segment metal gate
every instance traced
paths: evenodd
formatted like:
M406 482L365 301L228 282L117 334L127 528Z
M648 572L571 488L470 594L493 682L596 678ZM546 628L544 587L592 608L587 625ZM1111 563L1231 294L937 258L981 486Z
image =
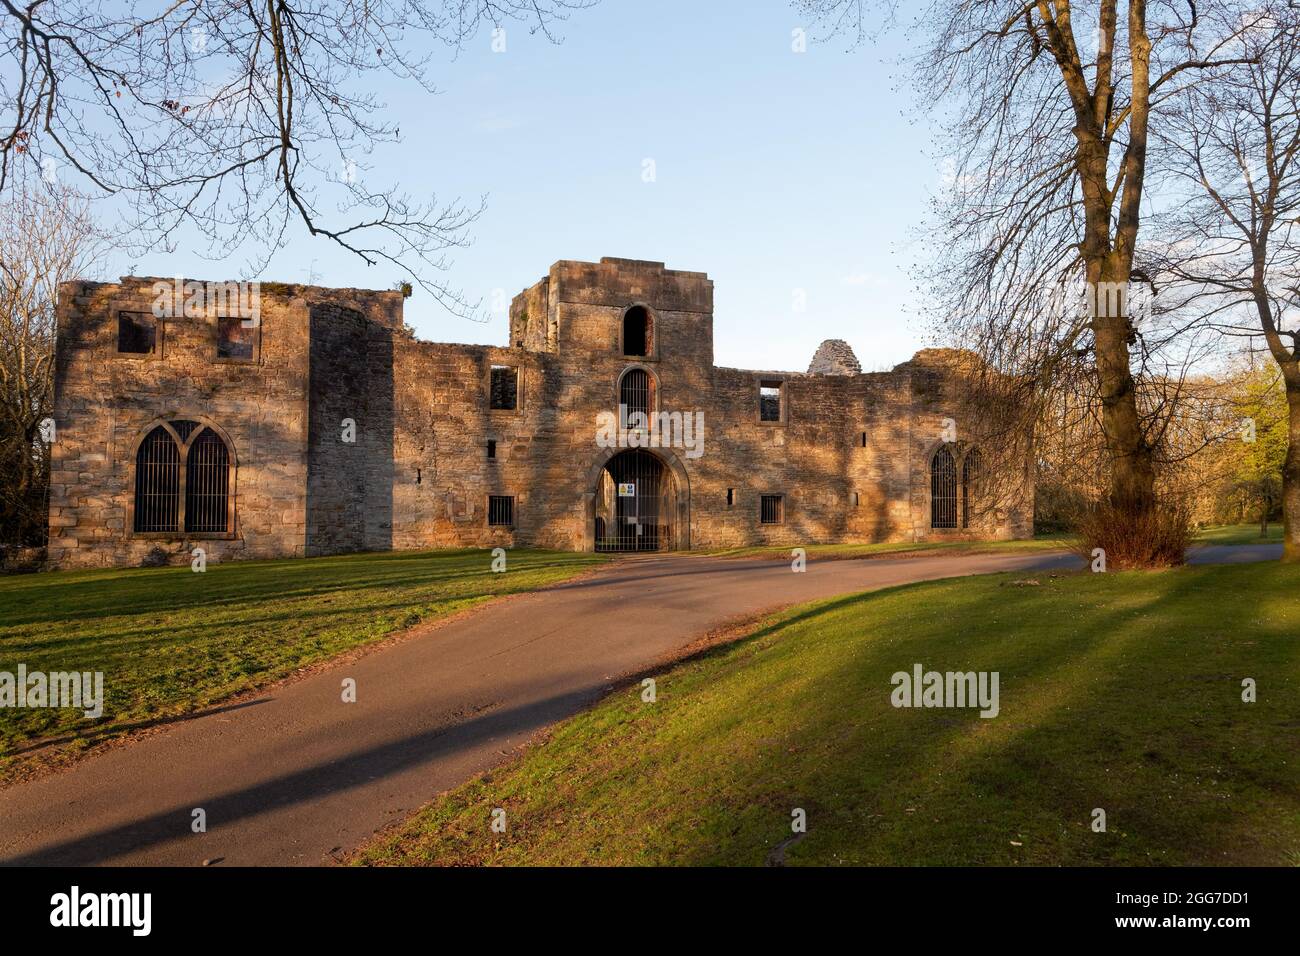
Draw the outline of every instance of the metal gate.
M947 446L940 446L931 461L931 527L938 529L957 528L957 468L953 457Z
M664 464L651 453L637 449L620 452L610 460L602 472L596 498L596 550L607 552L629 551L636 552L666 550L672 546L672 515L675 508L673 481Z

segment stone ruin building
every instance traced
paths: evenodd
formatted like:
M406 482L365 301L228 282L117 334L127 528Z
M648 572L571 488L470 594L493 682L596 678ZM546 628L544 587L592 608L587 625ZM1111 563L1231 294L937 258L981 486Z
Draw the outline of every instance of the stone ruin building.
M597 263L562 261L512 301L507 346L421 342L404 329L402 293L262 283L256 318L211 308L158 312L159 289L174 281L129 277L117 283L70 282L60 289L48 559L55 568L189 561L191 549L202 545L209 560L303 556L390 549L528 547L580 550L644 551L841 542L914 541L955 536L1010 538L1032 533L1032 489L1007 506L980 507L983 452L944 435L963 378L954 352L927 349L890 371L864 373L847 342L827 340L804 372L735 370L713 364L713 284L705 273L667 269L659 262L606 258Z

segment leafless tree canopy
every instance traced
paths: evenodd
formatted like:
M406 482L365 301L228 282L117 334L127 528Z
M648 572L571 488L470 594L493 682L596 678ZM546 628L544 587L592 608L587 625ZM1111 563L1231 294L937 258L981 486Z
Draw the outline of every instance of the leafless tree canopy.
M1185 87L1179 98L1181 107L1157 140L1172 197L1158 216L1162 270L1177 282L1194 311L1226 338L1262 347L1279 369L1289 407L1289 443L1281 472L1287 559L1300 560L1300 48L1300 4L1273 1L1257 9L1253 27L1240 40L1251 61L1211 84Z
M98 238L85 200L66 187L50 189L36 183L29 188L15 188L0 204L0 248L5 249L5 269L0 275L0 544L44 544L46 521L45 503L49 436L42 434L42 424L52 414L55 312L58 284L82 274L95 251Z
M466 229L481 210L482 202L448 201L370 185L365 157L379 144L397 139L401 125L370 90L386 75L434 90L426 51L436 43L458 49L485 26L516 22L549 35L557 20L591 0L95 0L0 0L3 64L0 68L0 190L10 189L17 169L27 164L89 193L122 197L131 214L123 232L145 246L166 242L182 225L210 240L214 257L248 250L255 269L298 228L333 241L371 263L389 263L399 268L455 312L469 306L443 277L449 251L466 243Z
M1296 367L1300 341L1300 5L1278 4L1261 8L1269 19L1242 39L1254 62L1212 84L1184 90L1181 107L1159 138L1172 199L1157 219L1162 270L1188 285L1186 293L1216 330L1228 336L1253 339L1275 358L1300 389Z
M933 105L947 185L925 229L936 255L926 274L937 319L949 337L973 349L1030 396L1065 386L1088 398L1105 444L1110 500L1123 510L1140 511L1153 503L1162 438L1187 365L1210 345L1185 333L1197 325L1177 302L1165 301L1159 280L1145 263L1142 222L1148 211L1150 132L1167 124L1184 88L1212 81L1251 59L1242 36L1260 24L1252 5L1221 0L1089 0L931 0L908 23L908 35L924 38L910 65L919 103ZM875 26L901 21L905 7L885 0L805 0L799 5L826 28L863 37ZM1005 404L1032 413L1035 407L1026 400Z

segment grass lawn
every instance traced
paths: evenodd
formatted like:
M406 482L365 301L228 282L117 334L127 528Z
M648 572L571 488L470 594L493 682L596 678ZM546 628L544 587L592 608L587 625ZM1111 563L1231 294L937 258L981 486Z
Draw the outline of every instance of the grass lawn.
M643 704L639 684L618 690L595 708L568 721L517 761L445 795L358 855L357 862L404 864L762 864L782 852L786 864L1279 864L1300 863L1300 569L1263 564L1108 574L1035 575L1036 586L1009 574L949 580L824 601L786 612L737 643L718 647L657 676L657 702ZM926 669L1000 672L1000 716L982 720L975 710L893 708L891 676L920 662ZM789 844L793 808L807 812L807 837ZM489 824L493 807L506 809L507 833L493 833ZM1258 703L1242 702L1242 678L1258 681ZM1094 807L1107 812L1107 833L1090 829Z
M1258 524L1247 524L1209 527L1200 530L1196 533L1195 542L1199 544L1242 545L1265 543L1281 543L1283 539L1283 525L1279 522L1269 524L1267 537L1261 538Z
M804 548L809 559L848 559L932 552L969 553L1009 553L1060 550L1070 546L1074 536L1064 534L1039 535L1031 539L1000 541L967 541L892 542L809 545ZM792 547L749 546L745 547L691 551L691 555L734 558L766 558L789 560Z
M506 573L491 573L489 552L481 550L373 553L309 559L212 564L200 575L185 567L64 572L0 578L0 670L14 672L21 662L31 671L86 670L104 672L105 718L92 723L75 710L0 708L0 774L13 769L14 749L35 738L71 735L74 748L137 723L193 710L276 680L301 667L378 640L394 632L459 611L494 596L531 590L574 576L601 560L597 555L511 550Z

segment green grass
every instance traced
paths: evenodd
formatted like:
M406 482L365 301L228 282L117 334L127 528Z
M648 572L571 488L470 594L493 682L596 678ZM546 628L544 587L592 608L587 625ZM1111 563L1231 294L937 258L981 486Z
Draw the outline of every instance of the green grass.
M80 571L0 578L0 670L14 672L21 662L31 671L85 670L104 672L105 718L92 723L72 709L0 709L0 770L13 769L13 750L31 739L72 734L74 746L134 724L194 710L283 677L296 669L370 643L405 628L468 608L493 596L528 591L572 577L601 560L597 555L519 550L509 552L506 573L491 573L489 553L483 550L373 553L311 559L210 564L202 575L187 567Z
M1196 544L1243 545L1266 543L1281 543L1283 539L1283 525L1279 522L1269 524L1267 537L1261 538L1258 524L1249 524L1218 526L1201 529L1196 533L1195 540Z
M1038 534L1031 539L995 541L968 540L827 544L809 545L805 547L808 558L825 560L882 557L939 552L963 554L1004 553L1027 553L1067 549L1075 542L1075 536L1067 533ZM1244 545L1265 542L1278 543L1282 542L1282 527L1279 522L1269 525L1267 538L1261 539L1257 525L1210 526L1197 532L1195 542L1200 544ZM793 546L747 546L743 547L695 550L688 554L707 557L788 559Z
M516 762L452 791L359 854L357 862L380 864L763 864L791 834L791 809L807 811L807 837L784 848L785 863L895 865L1298 864L1300 856L1300 570L1277 564L1106 574L1034 575L1037 586L1008 575L946 580L820 602L788 611L741 641L717 648L657 675L657 703L643 703L639 684L617 690L598 706L564 723ZM928 669L999 671L1001 714L984 720L972 710L893 708L890 677L918 662ZM508 832L495 835L488 824L493 807L506 809ZM1241 701L1243 677L1258 681L1258 703ZM1090 829L1094 807L1107 811L1107 833Z
M940 552L967 554L1039 552L1068 548L1073 540L1072 536L1064 534L1039 535L1031 539L996 541L967 540L947 541L823 544L809 545L804 548L809 559L855 559L917 553ZM732 548L691 551L692 555L733 558L766 558L788 560L793 546L747 546Z

